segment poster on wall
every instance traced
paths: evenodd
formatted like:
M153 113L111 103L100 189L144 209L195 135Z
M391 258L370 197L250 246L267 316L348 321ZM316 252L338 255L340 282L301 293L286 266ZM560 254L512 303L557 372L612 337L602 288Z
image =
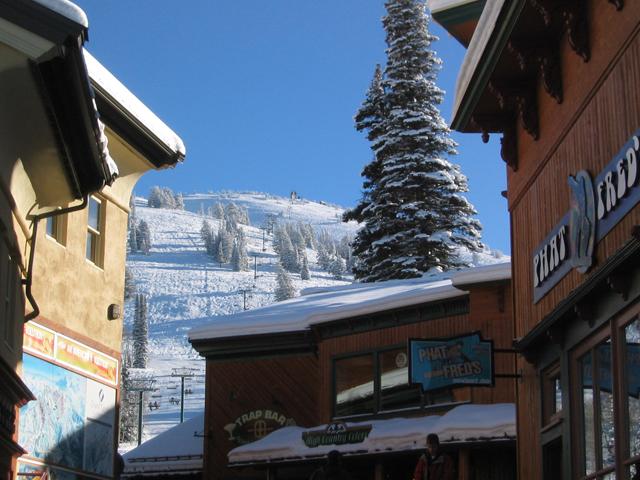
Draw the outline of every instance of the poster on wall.
M49 464L92 473L107 477L112 475L114 448L114 434L116 395L115 389L28 354L23 356L23 379L37 399L27 404L20 412L19 440L30 456Z

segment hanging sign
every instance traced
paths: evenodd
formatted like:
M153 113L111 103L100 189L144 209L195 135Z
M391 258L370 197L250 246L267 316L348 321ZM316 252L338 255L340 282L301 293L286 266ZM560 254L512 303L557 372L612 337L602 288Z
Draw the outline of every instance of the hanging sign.
M320 446L349 444L362 443L369 435L372 429L372 425L367 425L349 426L343 422L334 422L329 424L324 428L316 430L310 430L302 432L302 438L305 445L310 448L314 448Z
M489 340L483 340L480 333L474 333L469 335L445 339L409 339L410 362L409 367L409 381L413 384L420 384L425 392L449 387L474 385L483 386L492 386L494 382L493 369L493 342Z
M640 194L638 162L640 155L640 129L631 138L593 181L588 171L580 171L574 176L570 176L568 180L572 196L570 209L535 250L532 259L534 304L547 294L572 268L581 273L586 273L593 264L593 253L595 245L619 223L626 214L640 202Z

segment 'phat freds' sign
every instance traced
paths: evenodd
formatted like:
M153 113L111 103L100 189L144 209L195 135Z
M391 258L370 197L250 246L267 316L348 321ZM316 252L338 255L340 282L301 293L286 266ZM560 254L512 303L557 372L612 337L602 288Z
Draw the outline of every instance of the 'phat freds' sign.
M573 268L583 274L592 266L594 246L640 201L640 172L638 168L638 161L640 154L640 131L637 131L593 182L587 171L581 171L568 179L572 194L571 208L534 252L532 260L533 273L534 303L538 302L548 292Z
M474 385L483 386L492 386L494 382L493 371L493 342L484 340L478 332L466 336L444 339L409 339L410 360L409 371L410 383L421 384L423 391L431 391L449 387Z
M304 431L302 434L302 440L307 447L314 448L320 446L350 444L361 443L365 441L372 429L372 425L347 426L344 422L335 422L327 425L327 427L322 429Z
M273 431L286 426L296 425L296 423L294 419L274 410L266 409L257 409L245 413L236 418L232 423L226 425L224 429L229 435L229 440L237 445L243 445L260 439Z

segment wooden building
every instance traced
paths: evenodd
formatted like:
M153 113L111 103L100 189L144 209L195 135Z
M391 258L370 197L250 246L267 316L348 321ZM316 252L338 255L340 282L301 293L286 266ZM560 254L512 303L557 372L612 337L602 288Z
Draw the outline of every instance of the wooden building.
M84 478L112 478L117 436L117 410L126 238L130 194L138 178L146 171L173 166L185 156L181 140L82 48L88 36L88 21L83 11L67 0L1 0L0 5L0 192L0 223L1 235L0 290L3 296L0 320L0 479L10 479L50 469L50 479L80 472Z
M439 433L447 451L455 458L461 479L509 479L515 475L515 355L511 349L513 326L510 302L510 264L502 264L472 269L441 278L402 280L325 289L311 289L300 297L258 309L220 318L189 333L191 344L207 359L204 448L204 477L212 479L251 478L307 478L331 449L343 451L347 467L355 478L409 479L428 433ZM464 336L475 331L492 341L496 350L494 386L466 386L423 392L420 386L409 382L409 339L439 339ZM331 436L343 434L352 439L350 444Z
M502 135L501 157L507 164L509 213L511 220L515 335L523 381L517 384L518 428L518 472L521 479L640 479L640 402L639 398L640 292L640 213L637 163L640 153L640 2L619 0L552 1L543 0L491 0L483 9L458 77L452 127L460 131Z

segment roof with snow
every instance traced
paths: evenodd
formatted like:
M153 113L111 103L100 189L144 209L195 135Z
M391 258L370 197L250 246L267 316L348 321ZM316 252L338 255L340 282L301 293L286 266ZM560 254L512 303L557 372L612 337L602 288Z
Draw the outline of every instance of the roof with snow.
M125 114L128 121L135 124L141 131L160 143L162 147L175 157L176 161L182 159L186 154L186 149L182 139L142 102L94 57L85 49L84 56L90 78L98 94L97 100L100 113L112 117L111 110L116 109ZM116 121L116 130L118 126Z
M124 476L143 475L155 476L165 474L202 472L204 414L200 414L166 431L123 455L125 463Z
M88 29L88 19L84 11L79 7L73 3L67 0L32 0L36 3L40 4L57 13L82 26Z
M359 283L338 287L307 289L302 296L257 309L244 311L236 314L214 317L209 324L192 329L188 334L191 342L212 339L251 336L267 334L300 332L307 330L312 326L352 317L371 314L415 305L466 296L467 292L456 287L456 278L474 278L473 283L479 283L510 279L511 263L502 263L464 270L444 273L428 277L372 283Z
M307 429L295 426L285 427L275 431L260 440L235 448L229 452L228 457L231 466L278 462L309 460L325 457L330 450L338 450L345 456L404 452L424 449L426 434L436 433L443 444L450 444L504 441L513 441L516 437L515 405L510 403L501 404L469 404L456 406L444 414L420 417L384 419L361 422L346 422L347 427L372 427L368 437L361 443L338 445L322 445L315 447L307 447L303 442L302 433L306 431L323 431L327 425Z

